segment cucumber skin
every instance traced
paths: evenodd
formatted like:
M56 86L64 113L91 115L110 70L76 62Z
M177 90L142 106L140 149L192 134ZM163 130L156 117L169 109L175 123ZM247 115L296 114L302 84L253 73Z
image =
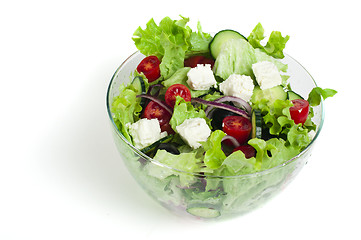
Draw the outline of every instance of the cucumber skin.
M287 99L291 101L297 99L304 99L303 97L296 93L292 91L288 91L287 94Z
M234 30L228 29L224 29L226 30L222 30L215 34L215 35L209 44L209 51L211 55L214 59L216 59L220 51L223 44L228 40L233 38L237 38L244 39L247 41L248 41L248 39L238 32Z

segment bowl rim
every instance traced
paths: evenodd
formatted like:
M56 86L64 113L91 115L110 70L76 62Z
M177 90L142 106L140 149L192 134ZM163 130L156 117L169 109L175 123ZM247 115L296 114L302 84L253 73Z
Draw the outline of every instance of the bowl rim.
M132 149L134 153L147 160L147 161L159 166L167 168L172 171L179 172L179 173L189 175L200 178L216 178L214 179L237 178L254 177L256 176L265 175L276 171L296 161L304 154L309 151L312 146L313 146L321 131L323 126L325 114L323 99L321 98L320 106L321 110L321 118L320 123L317 127L313 138L306 148L304 149L298 154L292 158L278 165L271 168L256 172L246 174L226 176L209 175L205 174L184 171L179 169L174 168L165 164L159 162L148 156L137 148L132 145L123 135L118 129L114 121L112 112L111 111L110 93L112 88L113 82L117 76L119 71L126 65L129 60L133 58L138 54L141 54L140 51L136 51L126 58L122 63L116 70L112 76L109 84L107 89L106 98L106 104L108 116L111 123L112 127L115 131L118 137ZM283 54L292 60L299 65L312 80L316 87L318 86L316 82L310 73L296 60L288 54Z

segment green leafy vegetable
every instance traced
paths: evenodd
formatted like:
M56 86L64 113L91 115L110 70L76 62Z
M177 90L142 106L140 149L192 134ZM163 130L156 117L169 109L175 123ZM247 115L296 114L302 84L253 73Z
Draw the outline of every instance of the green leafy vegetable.
M264 30L261 24L259 23L258 23L250 34L248 38L247 38L249 42L254 48L258 48L266 53L271 56L277 58L284 58L284 56L283 51L289 38L289 36L282 37L281 33L278 31L272 31L269 37L268 41L264 47L261 43L261 41L265 38L264 34Z
M253 73L252 66L257 61L254 48L244 39L231 39L224 44L215 62L214 67L214 73L218 76L225 80L232 74L247 75L253 77Z
M131 137L128 132L126 124L133 123L139 119L139 113L141 112L142 108L139 103L139 99L136 98L137 90L134 86L130 84L126 87L123 83L120 87L120 94L113 99L111 110L114 114L114 120L120 132L125 136L128 141L132 142Z
M222 131L221 130L217 130L211 133L211 135L206 142L202 144L204 148L205 151L204 160L205 165L211 169L215 169L219 168L222 164L224 159L226 158L226 156L221 147L221 142L223 138L226 134Z
M146 24L145 30L140 27L135 31L132 38L137 48L145 55L156 55L161 61L160 69L161 71L161 75L166 79L172 75L175 71L183 66L184 59L186 55L188 56L193 54L206 53L208 50L208 45L211 39L210 35L202 32L200 24L198 22L198 33L192 31L192 29L186 24L189 22L189 18L185 18L181 16L181 20L173 20L168 17L163 18L157 26L153 18Z
M204 110L197 108L194 107L191 103L192 102L186 102L182 97L178 96L176 96L176 104L175 104L173 112L172 117L170 120L170 124L172 128L172 129L176 131L176 126L177 126L183 123L186 119L195 118L204 118L206 121L208 125L210 125L210 121L206 116Z
M321 101L321 97L325 100L326 98L334 96L337 92L336 90L331 89L327 88L323 89L319 87L314 87L309 94L308 99L307 99L309 103L311 106L315 106L319 105Z

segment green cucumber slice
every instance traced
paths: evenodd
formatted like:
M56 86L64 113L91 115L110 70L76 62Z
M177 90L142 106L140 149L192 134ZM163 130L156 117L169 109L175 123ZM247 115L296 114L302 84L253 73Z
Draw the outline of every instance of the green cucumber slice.
M162 138L159 140L155 142L149 146L142 149L141 150L141 151L149 156L151 156L161 143L167 143L171 141L173 137L173 135L167 135L167 136Z
M277 99L284 100L288 99L287 98L287 94L281 85L279 85L268 89L262 90L259 86L255 86L251 100L253 103L257 103L261 102L262 99L264 99L268 100L269 104L273 104Z
M136 90L137 95L144 94L146 94L146 86L144 80L141 76L135 76L131 83L134 87ZM144 109L145 105L144 107L146 100L145 98L138 98L140 102L140 104Z
M211 42L209 44L209 49L211 54L214 59L216 59L221 50L223 44L229 40L232 39L239 38L247 40L247 38L243 36L243 35L236 31L228 29L220 31L213 37L213 38Z
M220 216L221 215L219 211L219 210L213 208L203 207L192 207L187 209L187 212L195 216L203 218L215 218Z
M304 99L303 97L293 91L288 91L287 94L287 99L291 101L297 99Z
M252 115L252 128L251 137L253 138L257 138L261 139L262 137L262 118L261 111L259 110L253 110Z

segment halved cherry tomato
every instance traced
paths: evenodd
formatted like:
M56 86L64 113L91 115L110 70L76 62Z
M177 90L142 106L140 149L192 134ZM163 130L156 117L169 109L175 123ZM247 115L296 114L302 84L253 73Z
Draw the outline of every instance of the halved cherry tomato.
M252 128L252 124L250 120L244 117L238 115L236 116L228 116L223 119L222 126L222 130L228 135L232 136L237 139L237 141L241 144L242 144L246 143L250 135Z
M180 96L181 97L186 101L191 101L191 93L189 89L184 85L180 84L173 84L175 85L171 85L167 90L165 94L165 100L167 104L171 107L174 107L176 100L176 96Z
M140 74L141 72L145 75L149 82L153 82L154 81L160 77L160 66L159 68L160 63L159 59L155 56L148 56L141 61L137 67L137 70Z
M290 107L290 114L293 121L297 124L301 123L304 124L307 119L309 112L309 105L308 101L301 99L294 99L296 100L292 100L292 102L294 106Z
M214 65L214 61L215 62L213 59L209 58L208 58L204 56L198 55L200 56L193 56L187 59L185 59L184 64L185 67L189 67L193 68L197 66L197 64L210 64L212 69Z
M241 151L245 154L245 156L247 159L253 157L257 156L256 155L256 151L255 148L250 145L246 144L244 145L242 145L234 149L233 152L240 150Z
M174 133L173 129L170 127L169 123L171 116L171 114L161 106L157 103L154 101L150 101L144 110L142 116L142 118L153 119L158 119L158 120L160 124L161 131L167 131L169 135L170 134Z

